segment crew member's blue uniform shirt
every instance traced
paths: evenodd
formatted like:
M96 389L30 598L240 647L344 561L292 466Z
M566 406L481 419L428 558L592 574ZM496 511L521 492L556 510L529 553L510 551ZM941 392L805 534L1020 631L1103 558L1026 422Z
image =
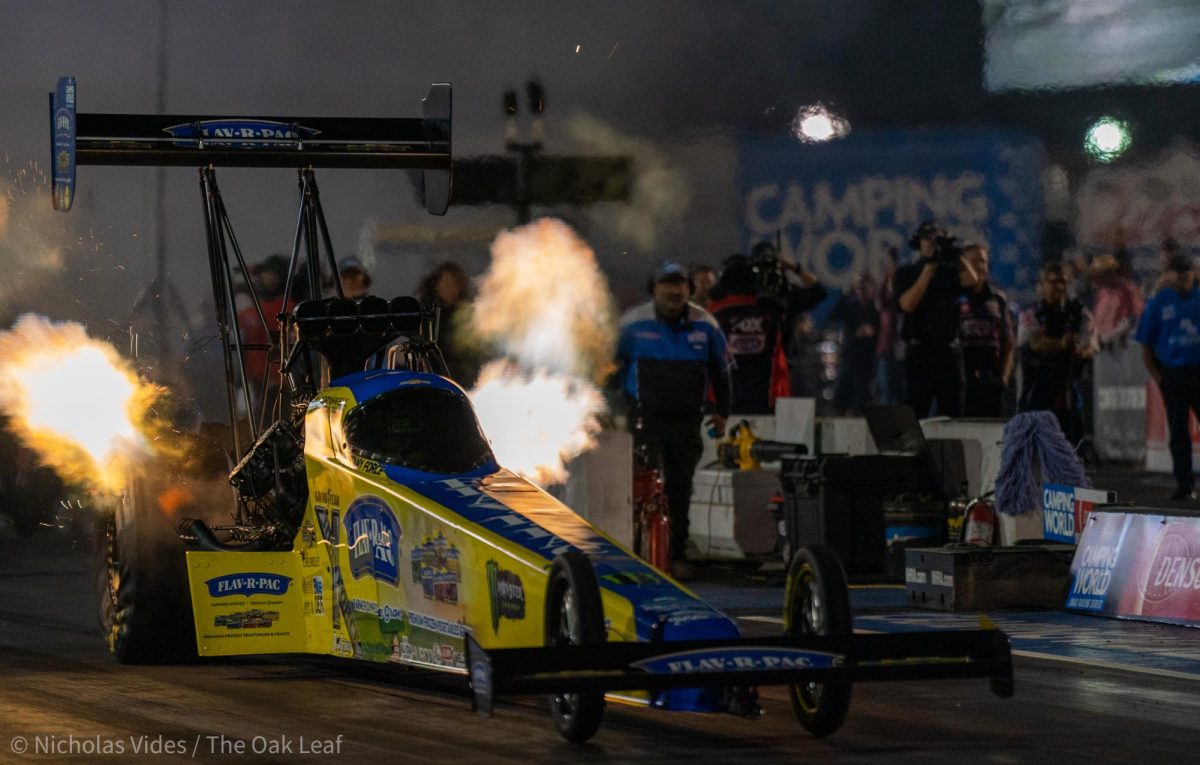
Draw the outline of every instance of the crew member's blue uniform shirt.
M1193 287L1187 294L1182 294L1176 289L1168 287L1158 292L1145 307L1137 329L1136 340L1151 348L1162 365L1167 368L1200 368L1200 287Z
M695 304L690 304L678 323L669 324L657 318L651 301L632 309L622 317L616 356L621 366L621 383L624 392L640 411L649 414L671 417L701 415L709 384L713 384L717 413L727 417L729 413L729 380L731 360L725 337L713 316Z

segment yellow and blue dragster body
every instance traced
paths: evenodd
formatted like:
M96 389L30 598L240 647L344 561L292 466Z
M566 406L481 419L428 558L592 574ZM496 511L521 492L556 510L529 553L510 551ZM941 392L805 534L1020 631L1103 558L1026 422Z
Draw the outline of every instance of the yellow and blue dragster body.
M555 556L577 550L591 561L600 590L608 642L737 638L736 624L609 538L538 486L497 465L463 391L448 379L429 373L383 370L349 374L311 400L304 419L304 460L309 492L303 521L289 552L187 552L198 651L204 656L291 652L327 654L466 672L466 634L484 648L529 647L543 645L547 575ZM657 705L691 709L711 707L701 694L676 691L655 697Z
M225 363L228 420L211 424L228 431L231 452L198 437L195 464L173 466L135 479L97 529L98 605L102 630L116 660L132 664L194 657L185 612L190 599L196 650L202 656L275 653L325 654L438 669L466 675L477 710L489 714L497 695L547 694L553 723L567 741L583 742L598 731L607 693L624 692L660 708L757 714L757 685L786 685L798 722L814 736L830 735L846 718L854 681L986 677L997 695L1013 693L1011 651L998 629L865 635L854 633L845 573L834 551L817 544L792 551L786 578L782 636L742 638L732 621L598 531L539 487L498 466L464 391L451 381L436 341L440 313L409 296L347 298L334 279L334 296L322 296L322 263L337 271L313 168L402 168L416 173L427 210L444 214L451 192L451 86L432 84L418 118L329 118L100 114L75 113L76 79L63 76L50 98L56 209L71 208L76 164L199 165L213 299ZM235 306L235 270L248 285L255 281L239 249L217 183L216 166L297 168L300 182L300 212L282 300L299 299L292 312L274 318L250 289L263 344L246 343ZM248 352L278 361L275 387L247 373ZM217 483L217 492L184 508L195 517L175 517L176 498ZM290 291L301 272L308 273L308 296Z

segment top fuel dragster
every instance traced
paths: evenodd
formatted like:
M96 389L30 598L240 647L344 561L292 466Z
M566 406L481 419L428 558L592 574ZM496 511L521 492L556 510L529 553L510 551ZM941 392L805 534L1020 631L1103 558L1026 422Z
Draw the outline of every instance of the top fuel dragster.
M69 208L76 164L200 164L210 268L227 364L230 424L202 429L189 450L198 457L131 482L98 541L101 621L115 657L130 663L233 654L312 653L433 668L467 676L478 711L490 714L497 695L547 694L556 728L571 742L585 741L597 731L608 693L667 710L757 712L756 686L786 684L801 725L818 737L834 732L844 721L854 680L988 677L994 693L1012 695L1009 641L997 630L865 635L853 633L845 576L836 555L819 545L796 552L788 572L782 637L743 639L734 622L594 528L542 489L497 464L464 391L449 378L435 342L437 315L408 297L347 299L319 294L322 249L334 265L313 170L314 166L395 167L422 170L426 205L443 213L450 196L450 86L433 86L421 120L344 120L75 114L75 80L65 77L51 98L57 207ZM251 282L216 184L215 165L298 167L301 209L289 275L306 268L310 286L264 349L242 343L233 314L234 266ZM280 384L278 397L252 398L243 356L253 350L270 352ZM251 418L240 420L233 400L240 390ZM206 436L227 433L226 444Z

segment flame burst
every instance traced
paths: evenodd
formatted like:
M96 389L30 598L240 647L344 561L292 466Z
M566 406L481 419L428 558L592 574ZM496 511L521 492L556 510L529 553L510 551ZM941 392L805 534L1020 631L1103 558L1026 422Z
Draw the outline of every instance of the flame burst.
M482 280L470 323L476 336L500 350L506 356L485 366L475 387L469 394L500 463L542 485L566 481L565 462L592 447L607 405L596 384L611 368L615 332L612 300L592 250L565 222L545 219L499 234L492 247L492 264Z
M10 331L0 333L0 407L18 438L66 481L83 483L102 491L117 492L123 488L128 471L149 454L149 447L141 432L152 405L162 390L141 380L111 345L89 338L81 325L71 322L55 323L43 317L25 313Z

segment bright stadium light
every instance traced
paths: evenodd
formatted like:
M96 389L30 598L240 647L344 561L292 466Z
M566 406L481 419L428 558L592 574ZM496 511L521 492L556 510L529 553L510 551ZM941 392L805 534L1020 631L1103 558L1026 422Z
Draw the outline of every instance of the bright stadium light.
M1085 141L1085 150L1088 155L1101 162L1110 162L1127 150L1131 142L1131 133L1127 122L1111 117L1105 116L1096 121L1089 129Z
M847 120L832 113L820 104L800 108L792 122L792 131L794 136L802 142L809 143L823 142L844 136L849 132L850 126Z

